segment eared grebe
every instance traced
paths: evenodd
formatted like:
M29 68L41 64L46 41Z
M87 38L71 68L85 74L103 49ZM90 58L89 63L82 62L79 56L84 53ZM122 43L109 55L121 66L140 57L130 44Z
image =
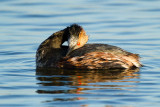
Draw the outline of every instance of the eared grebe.
M122 69L136 68L141 67L141 65L139 61L139 56L136 54L131 53L124 50L118 47L110 45L104 44L86 44L88 40L88 35L87 37L86 33L82 27L76 24L74 24L62 30L57 32L51 35L50 37L40 44L36 54L36 65L38 68L45 67L61 68L72 69L112 69L119 68L117 69L124 68ZM66 41L68 41L68 46L63 46L62 44Z

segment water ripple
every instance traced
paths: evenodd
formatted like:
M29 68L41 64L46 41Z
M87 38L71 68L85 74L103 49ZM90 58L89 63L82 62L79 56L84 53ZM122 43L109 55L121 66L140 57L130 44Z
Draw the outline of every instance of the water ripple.
M80 13L71 13L63 14L65 13L61 14L55 14L51 15L53 14L45 15L39 14L35 14L21 15L16 16L19 18L44 18L57 17L61 17L66 16L64 17L70 16L68 17L72 16L76 16L85 15L91 14L89 15L93 14L97 14L99 13L91 12L84 12Z

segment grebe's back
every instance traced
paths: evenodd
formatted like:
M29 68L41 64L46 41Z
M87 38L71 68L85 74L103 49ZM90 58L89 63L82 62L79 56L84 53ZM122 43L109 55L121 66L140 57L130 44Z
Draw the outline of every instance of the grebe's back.
M136 67L141 67L141 65L139 61L139 56L136 54L131 53L124 50L118 47L110 45L104 44L87 44L82 47L78 49L73 51L59 63L59 67L62 68L70 68L87 69L114 69L118 68L126 69Z

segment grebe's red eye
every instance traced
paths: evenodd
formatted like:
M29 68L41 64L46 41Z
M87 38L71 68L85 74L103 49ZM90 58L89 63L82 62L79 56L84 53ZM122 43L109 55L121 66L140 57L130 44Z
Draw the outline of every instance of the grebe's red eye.
M78 42L77 45L80 46L80 42Z

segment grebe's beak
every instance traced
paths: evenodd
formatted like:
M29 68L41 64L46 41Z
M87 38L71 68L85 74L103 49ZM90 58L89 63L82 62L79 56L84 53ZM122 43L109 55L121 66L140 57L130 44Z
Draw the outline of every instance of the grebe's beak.
M68 51L66 55L67 56L74 50L76 49L76 46L72 47L68 47Z
M68 51L66 55L67 56L71 53L73 49L69 48L68 47Z

